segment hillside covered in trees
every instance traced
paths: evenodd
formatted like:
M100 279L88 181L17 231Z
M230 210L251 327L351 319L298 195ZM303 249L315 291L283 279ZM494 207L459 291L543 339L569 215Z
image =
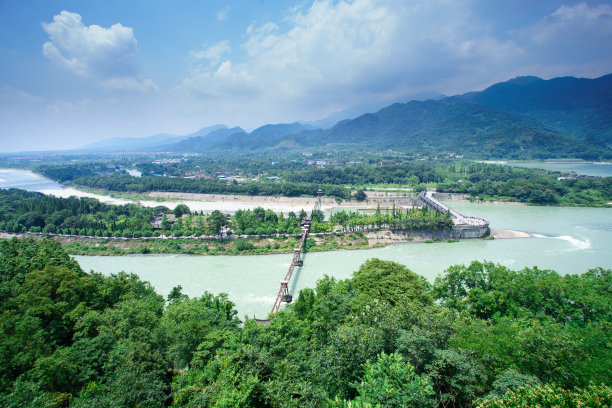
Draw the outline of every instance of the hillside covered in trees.
M457 98L493 107L504 111L527 116L538 121L548 128L560 133L570 136L583 139L595 137L609 144L612 142L612 73L601 77L592 79L586 78L564 77L554 78L547 80L532 76L515 78L508 81L495 84L480 92L470 92Z
M177 286L165 299L135 276L122 273L110 276L83 272L55 241L0 240L0 404L4 407L499 407L513 406L608 407L612 402L610 336L612 293L610 289L611 271L598 268L579 275L561 276L554 272L531 267L518 272L488 262L452 267L442 273L433 285L404 266L388 261L369 259L350 279L339 281L327 276L312 289L303 289L290 309L278 313L267 328L252 320L240 321L228 296L205 293L199 298L187 298Z
M329 149L357 152L380 152L391 149L413 153L438 154L449 151L477 159L497 158L514 159L581 158L587 160L611 159L612 125L612 73L595 79L567 77L554 78L547 80L535 77L519 77L493 85L484 90L440 99L393 104L374 112L367 113L352 119L341 120L329 129L316 129L301 123L264 125L249 133L238 127L215 126L181 137L176 143L164 143L153 135L150 146L139 145L145 151L197 152L215 156L242 155L254 152L287 151L296 152L306 148ZM114 142L118 151L125 151L126 147L138 145L119 140ZM100 143L101 149L108 150L108 143Z

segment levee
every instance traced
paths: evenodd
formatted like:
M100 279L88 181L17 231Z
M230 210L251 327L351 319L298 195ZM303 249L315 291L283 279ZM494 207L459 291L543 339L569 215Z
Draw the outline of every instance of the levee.
M490 234L489 222L485 219L463 215L437 200L433 195L435 192L433 189L419 193L418 197L422 204L429 208L440 212L444 214L449 214L453 222L453 227L450 233L450 238L457 239L484 238Z

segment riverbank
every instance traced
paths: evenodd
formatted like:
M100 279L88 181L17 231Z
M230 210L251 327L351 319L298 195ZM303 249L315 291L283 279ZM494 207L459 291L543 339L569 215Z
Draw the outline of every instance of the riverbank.
M220 239L214 238L160 238L140 239L136 238L106 239L89 237L57 236L47 237L43 235L24 233L17 234L0 232L0 239L21 238L33 238L37 240L48 238L53 239L61 243L70 255L86 255L117 256L139 254L183 254L206 255L259 255L292 253L298 242L300 236L279 236L275 237ZM307 252L317 252L347 249L363 249L378 248L401 243L409 243L457 242L457 239L441 240L423 233L401 233L385 230L326 234L310 234L307 243ZM491 238L507 239L528 238L533 235L520 231L506 230L491 230Z
M460 202L472 203L479 204L484 203L489 204L504 205L508 205L525 206L529 204L523 202L514 201L492 200L478 200L468 194L454 193L445 193L441 192L433 194L435 198L441 201Z
M113 256L140 254L183 254L206 255L260 255L292 253L299 242L299 236L284 236L261 238L211 239L181 238L157 239L131 239L109 240L87 237L70 237L54 236L49 238L60 242L70 255L90 255ZM344 249L363 249L374 248L396 243L414 241L421 242L425 239L393 233L389 231L371 231L318 235L311 235L306 242L307 252L330 251ZM0 233L0 239L8 239L12 237L42 239L47 238L41 235Z

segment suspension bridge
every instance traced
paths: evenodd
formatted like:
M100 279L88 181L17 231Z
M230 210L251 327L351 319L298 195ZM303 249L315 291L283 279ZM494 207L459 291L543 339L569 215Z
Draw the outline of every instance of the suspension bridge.
M271 319L279 309L282 303L292 303L292 297L289 291L289 282L296 267L303 267L303 261L302 257L305 250L305 244L310 231L312 220L312 216L307 216L301 220L301 226L302 234L298 246L294 249L292 260L284 279L280 281L280 288L270 313L270 319L259 319L255 318L255 320L265 325L269 324ZM313 212L321 210L321 198L324 192L320 189L316 191L317 197L314 204Z

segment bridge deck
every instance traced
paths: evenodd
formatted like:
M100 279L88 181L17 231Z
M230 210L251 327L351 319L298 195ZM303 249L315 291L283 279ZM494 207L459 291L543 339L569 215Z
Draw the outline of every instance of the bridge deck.
M282 302L282 298L286 293L286 285L290 280L297 262L301 259L301 254L303 251L306 239L310 230L310 225L311 224L307 223L302 226L303 231L298 247L294 251L294 255L291 263L283 281L281 281L281 287L276 298L274 305L270 313L273 315L278 311Z
M452 219L454 225L459 225L486 226L490 223L487 220L475 217L465 216L456 211L442 203L433 197L434 192L436 191L430 190L421 192L418 196L426 205L432 208L436 209L444 214L449 213Z
M288 284L295 268L301 260L301 255L304 251L304 246L310 230L312 220L311 217L307 217L302 220L302 228L303 232L298 246L294 251L294 255L285 278L281 281L280 288L273 307L270 313L272 317L279 309L285 295L289 295ZM321 196L323 195L323 191L319 189L316 193L317 197L313 210L313 213L321 210ZM298 266L302 266L301 261Z

